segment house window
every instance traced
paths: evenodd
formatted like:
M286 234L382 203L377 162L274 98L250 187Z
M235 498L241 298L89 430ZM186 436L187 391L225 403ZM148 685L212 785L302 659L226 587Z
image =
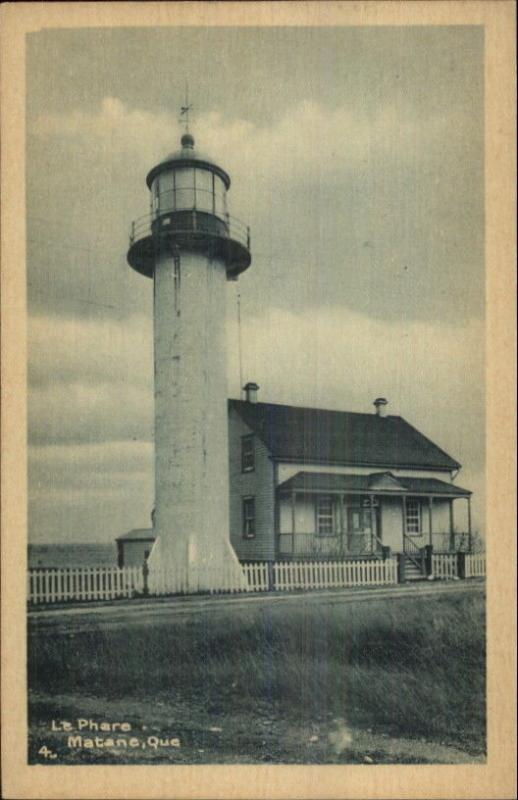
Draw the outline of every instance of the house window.
M255 465L255 456L254 439L253 435L247 435L242 437L241 444L242 442L241 454L242 468L242 472L247 472L254 471Z
M317 521L317 532L319 536L325 536L334 535L334 522L332 497L329 495L317 495L317 507L316 511Z
M243 499L243 538L248 539L255 538L255 497L247 497Z
M408 534L420 534L421 532L420 507L419 500L411 498L407 500L406 507L406 529Z

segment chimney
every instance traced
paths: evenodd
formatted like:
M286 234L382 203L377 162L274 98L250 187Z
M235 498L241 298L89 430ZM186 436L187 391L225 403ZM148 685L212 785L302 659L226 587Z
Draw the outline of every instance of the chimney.
M380 397L376 398L373 404L376 410L375 412L377 416L384 417L386 414L386 407L388 404L387 398Z
M257 403L257 393L260 387L254 382L248 382L243 388L245 392L245 396L246 402L253 403L253 404Z

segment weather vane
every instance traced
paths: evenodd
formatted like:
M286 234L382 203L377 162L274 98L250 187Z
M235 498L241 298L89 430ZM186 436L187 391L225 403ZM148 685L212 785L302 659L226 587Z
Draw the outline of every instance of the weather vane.
M185 125L185 133L189 133L189 112L193 109L193 105L189 103L188 88L188 84L186 81L185 94L185 103L181 107L180 118L180 122Z

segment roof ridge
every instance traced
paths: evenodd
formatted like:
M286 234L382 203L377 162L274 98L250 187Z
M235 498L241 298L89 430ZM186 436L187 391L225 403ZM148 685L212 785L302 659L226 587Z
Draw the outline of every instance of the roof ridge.
M399 415L395 415L389 414L384 417L380 417L376 414L372 412L361 412L310 406L302 406L283 403L278 403L267 401L258 401L251 403L246 400L234 398L228 398L228 402L239 403L253 408L255 406L273 406L281 408L328 413L347 414L379 419L404 419Z

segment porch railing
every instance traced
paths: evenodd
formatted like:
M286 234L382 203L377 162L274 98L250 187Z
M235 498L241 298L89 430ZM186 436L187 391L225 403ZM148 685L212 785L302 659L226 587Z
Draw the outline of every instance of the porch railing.
M468 532L457 532L453 533L447 532L432 532L432 542L434 551L438 553L459 552L472 552L477 538Z
M280 533L278 537L278 557L331 558L335 558L372 555L381 557L384 541L367 531L349 534L345 533L328 536L323 536L313 532ZM438 553L478 552L484 550L484 543L476 535L465 532L433 532L432 537L433 552ZM424 533L418 536L403 535L403 550L408 557L418 568L421 564L421 549L430 542L429 533Z
M322 536L312 532L298 533L280 533L278 539L279 557L321 557L335 558L368 555L381 555L382 542L368 532L328 536Z

